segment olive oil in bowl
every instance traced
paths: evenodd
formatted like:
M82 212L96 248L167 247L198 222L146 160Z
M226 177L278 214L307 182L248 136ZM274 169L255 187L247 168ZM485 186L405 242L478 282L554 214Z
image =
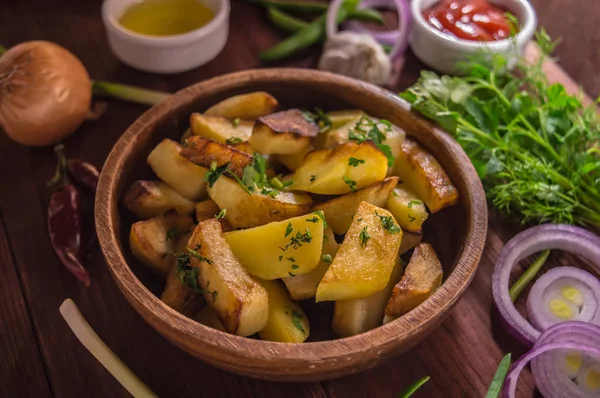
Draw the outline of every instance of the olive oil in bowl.
M171 36L186 33L198 29L210 22L214 17L213 11L204 4L199 1L193 0L144 0L128 7L117 21L124 27L136 33L153 36Z

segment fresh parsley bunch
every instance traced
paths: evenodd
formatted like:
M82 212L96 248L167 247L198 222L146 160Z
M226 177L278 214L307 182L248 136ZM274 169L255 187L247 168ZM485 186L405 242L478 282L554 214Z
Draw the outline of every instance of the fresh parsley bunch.
M596 107L584 108L579 97L568 95L562 85L549 83L541 67L544 59L557 45L543 30L537 34L537 41L543 55L536 64L531 65L520 59L512 72L507 69L508 58L498 55L494 56L491 67L486 63L469 64L470 72L467 77L450 77L424 71L416 84L400 95L411 103L415 110L438 123L454 136L469 156L483 182L489 199L495 207L526 222L549 222L600 226L600 124Z

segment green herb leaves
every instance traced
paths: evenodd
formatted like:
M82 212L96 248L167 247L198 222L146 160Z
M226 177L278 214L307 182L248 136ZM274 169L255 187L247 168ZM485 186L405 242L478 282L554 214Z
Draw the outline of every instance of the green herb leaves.
M283 181L276 177L269 180L266 174L266 159L261 155L257 153L253 156L253 161L251 165L246 166L243 170L243 174L241 180L237 175L227 170L227 175L235 179L242 188L250 195L255 192L271 197L276 197L280 191L290 186L294 183L293 180Z
M291 222L287 225L284 237L288 238L287 237L293 232L293 227L291 223Z
M388 166L392 167L394 163L394 157L392 154L390 146L384 143L386 139L384 132L388 132L391 131L391 123L385 120L374 121L374 120L367 116L362 116L353 128L349 131L348 138L353 141L355 141L360 144L367 140L372 141L380 151L384 153L388 159Z
M209 187L212 188L216 182L221 176L225 172L226 172L229 166L230 162L225 163L221 166L217 166L217 161L212 161L209 171L205 173L204 180L208 182Z
M356 167L361 164L364 164L365 162L365 160L363 159L359 159L352 157L350 157L348 163L349 166Z
M600 161L596 144L600 141L600 120L595 107L584 108L578 97L568 95L561 84L549 84L541 67L544 57L534 65L519 61L514 72L507 70L507 58L496 54L490 68L489 63L474 63L469 66L470 75L466 77L439 76L432 72L422 72L420 80L400 96L411 102L414 110L437 122L455 137L470 158L482 180L489 200L495 207L523 222L549 222L600 226ZM543 30L537 35L538 45L545 53L551 52L556 45Z
M371 238L367 230L369 226L365 226L361 231L359 235L359 238L361 242L361 246L366 247L367 245L368 240Z
M229 145L233 145L238 144L243 142L244 141L240 138L236 137L231 137L226 140L226 144ZM234 127L236 127L235 124Z
M393 234L397 234L401 232L401 231L400 227L396 224L394 219L390 216L385 216L379 215L376 210L375 214L380 220L382 226L388 233Z
M302 115L307 121L316 123L320 129L320 133L324 133L330 130L332 125L331 120L327 114L323 112L320 108L315 108L313 113L307 110L302 110Z
M321 210L319 210L315 212L313 217L309 219L304 220L312 223L317 223L320 219L323 223L323 227L326 228L328 227L327 222L326 223L324 212Z
M218 291L210 291L209 288L210 281L207 280L206 289L202 289L198 281L199 271L198 267L192 267L190 263L190 255L197 256L197 252L188 248L189 254L185 253L181 253L175 254L176 260L176 266L177 276L183 285L195 293L202 295L206 293L212 294L211 295L213 302L217 299ZM212 264L212 261L208 260L207 263Z
M302 321L304 319L303 315L294 310L292 310L291 319L292 317L292 322L297 329L303 333L307 333L303 326Z
M357 182L348 178L347 176L343 176L343 181L348 185L352 192L356 191L356 188Z
M224 219L226 216L226 212L227 212L225 208L221 210L215 217L217 220L222 219Z

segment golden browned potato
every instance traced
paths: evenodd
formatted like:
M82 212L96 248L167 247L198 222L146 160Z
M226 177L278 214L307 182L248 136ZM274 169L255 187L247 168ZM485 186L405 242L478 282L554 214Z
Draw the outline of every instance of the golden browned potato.
M419 198L423 200L431 212L434 213L445 207L458 203L459 193L437 160L431 154L426 151L415 141L407 137L402 144L400 153L398 154L394 168L394 174L399 176L409 189Z
M311 145L311 139L319 134L319 128L314 122L308 121L299 109L291 109L260 117L256 120L252 135L249 141L252 147L260 153L269 154L279 154L286 155L304 151Z
M207 169L196 165L180 155L182 148L180 144L168 139L166 139L157 145L147 158L147 162L157 176L175 190L183 196L194 201L198 200L206 194L206 184L204 177Z
M209 219L214 218L221 210L217 205L212 199L207 199L207 200L200 202L195 205L196 215L196 220L199 222Z
M233 119L237 118L248 119L254 119L258 117L270 114L276 111L279 105L277 100L271 95L265 92L259 91L230 97L214 105L204 112L205 115L214 116L218 116Z
M247 336L260 331L266 326L269 313L268 296L266 290L250 277L234 255L224 238L220 223L213 218L199 223L187 245L191 249L190 256L191 266L198 270L198 284L203 293L204 299L213 309L229 333L243 336Z
M318 287L316 297L317 302L329 300L348 300L365 298L385 288L395 265L402 237L402 231L388 211L365 202L361 202L351 225L332 263Z
M337 252L339 245L336 241L331 227L324 228L323 239L322 256L318 266L308 273L282 278L293 300L300 301L315 297L318 285L325 274Z
M193 220L187 216L169 216L165 217L159 217L137 222L132 225L130 233L130 248L134 256L142 263L160 275L166 277L172 267L173 263L174 246L180 234L191 229L193 225Z
M259 280L257 281L267 290L269 297L269 317L266 327L259 332L261 340L282 342L287 343L302 343L308 338L310 331L309 322L308 318L300 306L293 301L283 285L277 281L273 280Z
M222 175L209 190L209 197L222 209L226 209L226 219L234 228L247 228L259 226L275 221L279 221L308 213L312 204L312 199L308 194L281 191L274 197L255 192L249 194L235 180Z
M193 113L190 118L190 123L193 134L201 136L205 138L211 139L220 143L230 145L248 141L251 135L254 124L253 120L232 120L222 117L205 115L197 113Z
M123 202L128 209L141 219L147 219L160 216L173 209L180 215L189 215L193 213L195 204L175 191L165 183L161 181L135 181L124 195Z
M284 165L287 169L291 171L295 171L302 164L307 153L308 153L314 149L311 145L304 150L293 154L285 155L272 155L272 158L277 161Z
M385 288L366 298L351 300L335 301L334 312L332 327L335 333L341 337L347 337L362 333L382 325L386 305L392 293L393 288L400 279L402 275L402 264L398 257L394 268Z
M199 323L212 328L223 332L227 332L224 327L220 320L214 311L210 306L206 305L197 312L195 314L192 318Z
M404 231L410 231L416 233L420 233L422 229L422 225L428 217L427 210L424 203L413 193L406 186L406 184L399 184L392 192L387 201L387 208L392 213L399 224Z
M441 284L443 275L442 267L432 246L426 243L422 243L416 247L406 268L404 275L398 284L394 287L392 295L387 304L385 311L387 321L401 316L415 308L429 298Z
M204 304L204 300L200 294L194 291L183 284L179 277L178 268L175 256L169 256L172 262L171 269L167 277L165 287L160 299L166 304L175 310L187 316L193 316ZM192 229L182 232L174 245L173 253L187 253L187 243L191 235Z
M312 151L306 155L302 164L295 172L293 176L294 182L290 189L320 194L333 195L346 194L361 189L385 179L388 166L388 159L375 145L368 141L361 144L351 142L329 149Z
M225 238L235 255L246 270L253 276L268 280L307 273L313 270L319 264L321 257L324 223L320 216L314 213L243 230L229 232L225 234Z
M246 166L251 165L253 160L252 156L247 153L237 150L230 146L208 139L198 136L188 138L188 146L181 151L181 156L187 159L194 164L210 169L214 162L217 166L222 166L228 163L228 170L234 173L241 178L243 175L243 170Z
M352 223L352 219L357 210L360 203L364 201L372 204L378 207L384 207L387 199L390 193L398 183L398 177L387 177L384 181L377 183L358 191L337 197L327 202L319 203L314 205L312 211L323 211L328 224L333 230L334 234L344 235Z
M233 148L239 151L247 153L251 155L253 155L255 152L249 143L250 142L239 142L241 143L231 144L231 145Z
M403 234L399 252L400 256L420 244L422 240L422 233L416 233L408 231L403 230Z

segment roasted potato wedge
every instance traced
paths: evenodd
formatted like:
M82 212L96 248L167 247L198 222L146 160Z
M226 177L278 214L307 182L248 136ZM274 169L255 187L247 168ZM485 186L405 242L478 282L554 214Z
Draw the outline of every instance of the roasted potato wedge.
M403 184L399 184L392 192L387 201L387 207L401 227L404 231L408 231L416 233L420 233L422 229L422 225L426 220L428 216L427 210L423 202Z
M364 201L372 204L378 207L384 207L388 197L398 182L398 177L388 177L383 181L355 192L340 196L326 202L315 204L312 210L316 212L320 210L324 212L325 218L335 234L342 235L346 233L352 222L352 219L357 210L360 203Z
M332 327L335 333L341 337L347 337L362 333L382 325L386 306L391 295L394 287L399 281L402 275L402 265L398 257L394 268L385 288L366 298L351 300L335 301L334 312Z
M315 146L319 149L325 149L351 141L349 140L348 132L354 128L356 124L362 117L367 115L362 111L337 111L341 112L334 116L335 112L327 113L332 123L330 130L316 137Z
M207 200L200 202L195 205L196 215L196 220L199 222L209 219L214 218L220 211L220 209L216 203L212 199L207 199Z
M331 129L335 129L346 125L353 122L355 123L363 116L365 116L365 111L357 109L350 110L343 110L326 112L331 122Z
M251 335L261 330L266 326L269 313L268 296L266 290L251 278L235 256L224 238L220 223L213 218L199 223L187 245L194 251L190 257L192 267L198 269L198 284L204 292L204 299L213 309L228 332L236 335L245 336Z
M276 111L279 105L278 101L271 95L265 92L254 92L246 94L238 95L230 97L214 105L204 112L205 115L214 116L218 116L233 119L237 118L248 119L253 119L270 114Z
M253 155L255 152L251 146L248 142L242 142L240 143L232 144L231 146L235 149L239 151L244 152L248 154Z
M443 274L442 266L432 246L426 243L422 243L416 246L409 263L402 278L398 284L394 287L392 295L385 308L386 320L394 319L403 315L415 308L422 303L434 293L441 285Z
M331 227L324 228L322 253L321 260L316 268L307 273L294 276L289 276L282 279L286 286L293 300L299 301L315 297L318 285L325 274L337 252L339 245L336 241Z
M188 215L193 214L195 203L181 195L162 181L142 181L140 180L133 183L124 195L123 202L128 209L141 219L147 219L160 216L173 209L180 215Z
M401 255L412 249L421 243L422 239L422 233L416 233L408 231L403 230L403 234L399 252L400 256Z
M165 277L167 276L174 263L174 248L176 241L180 234L192 228L193 224L191 217L185 216L168 216L166 217L159 217L137 222L132 225L129 238L130 248L134 256L142 263L158 274Z
M365 298L385 288L396 262L402 237L402 231L388 211L365 202L361 202L351 225L332 263L318 287L316 297L317 302L329 300L348 300Z
M182 148L177 142L166 139L157 145L147 158L147 162L157 176L184 197L194 201L201 199L206 193L206 184L204 177L207 169L196 165L180 155Z
M181 151L181 156L187 159L194 164L210 169L213 162L218 166L222 166L229 162L228 170L234 173L241 178L243 175L243 169L252 164L253 157L247 153L238 150L228 145L222 144L212 140L198 136L188 138L188 146Z
M251 120L236 120L235 123L231 120L223 117L205 115L197 113L193 113L190 118L190 123L193 134L216 141L220 143L230 145L236 143L248 141L252 134L252 130L255 122Z
M394 175L398 175L403 182L419 198L423 200L431 212L434 213L445 207L458 203L459 193L437 160L412 139L406 138L402 144L400 152L396 158L394 169Z
M313 122L308 121L299 109L291 109L260 117L256 120L252 134L249 141L252 147L259 152L265 154L276 154L287 155L305 151L311 144L311 139L319 134L319 127Z
M225 238L235 255L250 275L269 280L308 273L318 266L321 258L324 224L320 216L315 213L271 223L257 227L225 233Z
M308 212L312 204L311 196L302 193L280 192L274 198L254 191L250 196L235 180L222 175L209 190L209 197L222 209L226 209L226 219L234 228L247 228L256 227L274 221L278 221L304 214Z
M279 162L284 165L287 169L291 171L295 171L302 164L307 153L308 153L314 149L311 145L304 150L293 154L285 155L272 155L273 159Z
M277 281L273 280L261 280L256 280L265 288L268 293L269 299L269 315L266 327L259 332L261 340L289 343L302 343L308 338L310 331L308 318L300 306L291 299L285 287Z
M227 332L224 327L222 323L213 309L208 305L204 305L200 310L196 312L192 318L199 323L212 328L223 332Z
M331 149L319 150L311 152L306 155L302 164L295 172L293 176L294 183L290 189L320 194L333 195L347 194L384 180L387 172L388 160L386 156L370 142L360 144L350 142ZM352 158L365 163L360 163L355 166L350 165Z
M178 269L174 256L170 256L172 264L166 282L164 290L161 296L161 300L166 304L175 310L187 316L193 316L204 304L204 299L197 293L185 286L180 279L178 273ZM187 253L186 249L188 241L191 235L192 229L181 232L174 246L173 253Z

